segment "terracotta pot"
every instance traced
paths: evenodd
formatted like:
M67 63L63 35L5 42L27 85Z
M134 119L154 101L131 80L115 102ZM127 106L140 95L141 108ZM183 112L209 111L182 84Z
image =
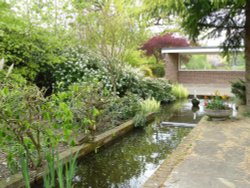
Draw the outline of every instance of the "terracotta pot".
M221 110L205 109L205 114L213 120L225 120L229 118L232 114L232 109L222 110Z

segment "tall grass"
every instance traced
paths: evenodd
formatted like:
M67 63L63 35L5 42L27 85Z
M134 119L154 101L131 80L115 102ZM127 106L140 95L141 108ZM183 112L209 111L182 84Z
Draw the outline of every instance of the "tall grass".
M160 107L160 102L157 101L153 98L149 98L141 102L140 107L140 109L133 119L134 121L134 123L135 127L144 126L146 124L147 116L150 113L154 113L158 111Z
M160 106L160 102L156 101L154 98L149 98L141 102L140 107L141 105L141 111L145 114L154 113L152 112L157 112L159 110Z
M182 99L187 98L189 94L188 91L183 85L179 84L175 84L172 86L172 90L171 91L174 96L178 99Z

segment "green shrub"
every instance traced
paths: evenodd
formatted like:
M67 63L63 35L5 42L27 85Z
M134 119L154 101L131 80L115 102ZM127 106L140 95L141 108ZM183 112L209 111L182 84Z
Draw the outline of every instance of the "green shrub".
M141 79L137 84L135 87L131 88L130 92L137 94L144 99L151 98L151 97L158 101L165 102L170 102L175 100L175 97L172 95L171 90L172 86L164 79L159 78L157 79Z
M102 83L97 81L96 79L91 82L78 84L74 84L70 86L68 91L60 92L56 94L52 95L52 97L55 95L60 97L67 104L71 110L73 114L74 124L76 129L85 132L86 130L97 131L102 131L118 125L129 119L133 118L137 111L138 111L139 103L142 100L136 94L128 93L122 97L116 95L112 95L112 93L103 87Z
M161 63L150 64L149 66L152 71L154 76L156 77L160 77L158 78L164 77L165 73L165 63L159 62Z
M124 59L125 62L135 67L139 67L144 65L155 64L156 62L154 57L149 57L144 55L146 54L144 52L140 50L136 50L132 49L133 50L129 50L126 55Z
M236 97L240 99L242 104L246 104L246 90L245 81L241 80L237 80L239 81L232 82L231 85L231 91Z
M44 92L37 87L10 83L7 80L4 84L2 79L1 81L0 88L0 132L1 138L0 143L2 151L7 154L8 166L11 168L15 166L18 167L18 158L22 155L27 156L29 166L35 168L41 166L44 158L44 149L58 146L56 145L61 141L66 141L70 138L73 120L72 112L70 110L67 104L63 101L58 100L53 102L50 98L44 98ZM59 134L55 134L56 131ZM21 150L23 154L19 152ZM13 77L14 75L7 78Z
M8 141L15 143L24 149L27 155L32 166L40 166L42 161L42 143L41 141L47 127L46 122L43 117L42 107L45 101L43 97L43 93L36 88L32 86L28 87L16 88L4 86L5 87L0 88L0 108L2 109L0 115L1 135L3 135L2 140L2 145L8 144ZM9 147L11 148L11 144Z
M81 83L86 82L90 83L94 79L102 83L103 87L109 91L113 91L115 86L116 94L120 96L124 96L128 89L137 85L138 81L143 75L138 69L132 67L127 65L123 65L122 67L116 66L115 65L116 62L111 62L114 64L112 72L113 72L117 75L111 75L109 69L109 64L107 61L85 49L81 48L75 48L73 49L69 49L65 56L68 60L67 62L57 65L54 72L54 78L56 81L54 85L54 89L57 90L64 91L68 89L68 87L74 83ZM113 80L114 76L115 76L115 80Z
M55 95L62 96L63 96L66 103L69 107L70 108L73 115L74 124L79 131L84 132L87 130L96 130L98 121L100 120L102 115L102 111L105 109L111 98L110 92L104 89L101 83L95 80L91 81L93 82L78 84L74 84L70 86L68 91L62 92L60 92Z
M56 65L54 70L53 75L55 82L53 86L54 90L67 90L69 86L75 83L85 82L89 80L93 80L94 78L99 79L106 75L104 75L105 70L103 67L104 62L99 58L94 55L89 51L83 48L78 47L80 48L71 48L66 50L63 55L66 59L66 62ZM108 78L104 78L102 79L106 79Z
M184 87L182 86L184 85L179 84L175 84L172 86L172 90L171 93L178 99L182 99L187 98L189 94L188 95L188 90Z
M100 123L107 122L110 124L115 126L120 124L129 119L133 118L140 108L140 102L142 99L138 96L134 94L130 93L129 93L123 97L113 96L113 97L107 105L107 109L106 107L103 111L102 121L101 119Z
M152 71L150 67L145 65L144 65L140 67L140 69L144 74L146 77L150 77L153 78L154 76Z
M85 50L80 48L81 49L72 49L67 56L71 60L63 64L58 65L55 71L54 76L56 81L55 88L57 90L67 90L69 86L74 83L91 83L93 79L94 79L101 83L104 89L113 92L115 86L116 95L121 97L125 96L127 92L130 92L136 94L145 99L149 97L154 97L156 100L169 102L174 100L174 98L170 92L172 87L163 79L144 79L141 71L137 69L127 65L123 65L122 67L114 62L114 64L112 72L115 72L115 81L110 72L106 61Z

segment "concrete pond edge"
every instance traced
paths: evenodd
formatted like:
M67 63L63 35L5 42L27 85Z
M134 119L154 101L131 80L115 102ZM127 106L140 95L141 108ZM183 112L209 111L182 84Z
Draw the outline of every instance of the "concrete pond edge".
M78 158L80 158L98 149L103 146L108 144L129 132L133 130L134 128L134 124L133 120L130 120L116 127L101 134L96 136L94 140L92 142L81 144L83 145L75 146L59 154L59 159L64 162L63 163L63 164L68 163L72 155L77 154L78 154ZM25 183L24 183L22 175L19 173L11 176L5 180L0 181L0 188L21 188L25 187ZM42 170L32 171L30 174L30 181L31 185L35 183L35 182L39 182L43 177L43 176L46 172L46 169L40 169ZM152 113L147 116L147 123L152 122L154 119L155 115L156 114Z
M174 169L177 166L186 158L191 151L193 147L195 142L194 142L199 136L200 135L203 124L207 121L207 117L205 115L198 123L196 127L192 129L190 133L185 137L181 140L180 144L177 147L164 161L160 166L154 173L154 174L150 176L148 180L144 183L143 188L153 188L162 187L162 186L168 177Z

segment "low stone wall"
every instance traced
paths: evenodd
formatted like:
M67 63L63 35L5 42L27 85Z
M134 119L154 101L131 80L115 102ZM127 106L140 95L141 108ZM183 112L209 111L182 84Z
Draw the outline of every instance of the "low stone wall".
M244 71L178 71L178 81L179 83L190 84L228 84L232 81L238 80L239 79L243 79L244 81L245 73Z

